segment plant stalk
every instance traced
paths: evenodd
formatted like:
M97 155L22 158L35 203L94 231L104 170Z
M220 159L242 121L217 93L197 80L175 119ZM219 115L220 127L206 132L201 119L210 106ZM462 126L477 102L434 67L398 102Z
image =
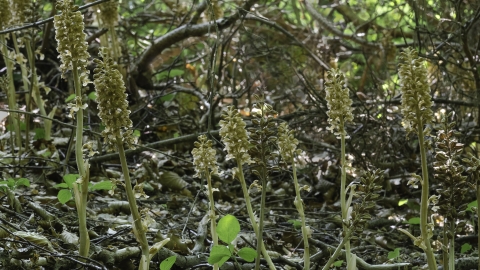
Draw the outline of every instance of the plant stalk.
M148 242L146 236L146 232L143 226L140 214L137 207L136 200L132 186L131 179L129 175L129 171L122 139L121 140L120 131L118 131L116 135L116 142L123 173L125 181L125 188L129 205L134 222L134 229L137 240L140 243L142 252L142 258L140 264L139 270L149 270L149 265L150 260L149 247Z
M7 43L5 35L0 35L0 41L2 49L2 53L7 70L7 78L9 86L7 93L7 97L9 109L15 110L17 108L16 101L16 96L14 83L13 78L13 67L14 69L13 61L8 57L9 53L8 49L6 45ZM16 113L10 113L9 119L15 133L15 145L19 147L21 151L21 141L20 124L19 115ZM13 152L14 147L12 147Z
M76 128L75 154L78 171L82 181L80 184L80 190L76 186L74 189L77 211L79 222L80 245L79 252L80 256L88 257L90 244L86 219L86 210L89 179L88 170L83 157L83 110L81 107L82 104L76 104L80 106L76 114L77 125ZM73 61L72 66L72 70L74 82L75 93L76 97L81 99L82 95L82 86L78 72L77 64Z
M331 265L338 257L339 256L343 246L348 242L350 238L351 232L350 230L347 230L346 233L341 242L337 247L334 253L327 262L325 266L321 269L324 270L329 270Z
M308 234L309 234L307 230L303 204L300 193L300 188L297 177L296 170L296 165L294 160L292 160L292 167L296 197L294 203L301 219L302 225L302 234L304 242L304 270L309 270L310 268L310 255L308 238Z
M250 198L246 184L246 183L243 172L243 167L241 163L237 161L238 171L238 177L242 187L242 189L244 196L248 214L251 221L252 226L256 235L258 240L258 235L259 231L257 222L256 222L254 213L251 204ZM267 251L263 242L262 240L261 245L261 252L263 255L265 260L266 260L270 270L274 270L276 269ZM240 160L237 157L236 160ZM260 254L257 255L260 256Z
M210 203L210 209L211 231L212 240L214 244L214 245L218 245L218 236L216 230L216 221L215 208L213 195L213 191L211 177L210 173L207 168L204 173L206 175L207 181L208 195ZM214 264L214 270L218 270L219 268L218 264Z
M341 138L341 188L340 195L341 207L342 217L343 231L346 232L347 228L344 222L347 222L348 216L348 210L346 204L346 151L345 147L346 143L346 136L342 131ZM350 242L348 238L345 243L346 258L347 266L350 261L351 257ZM344 129L344 121L342 118L340 121L340 126Z
M476 191L477 203L480 202L480 181L478 172L475 172L476 182ZM477 235L479 235L480 233L480 210L477 204ZM477 247L480 252L480 237L478 237L477 240ZM478 261L478 269L480 269L480 258Z
M428 266L430 270L437 270L436 260L435 259L428 235L428 211L429 189L429 182L427 162L427 158L425 146L425 141L423 127L423 121L420 117L421 113L419 108L417 106L416 113L418 120L418 134L420 149L421 158L422 174L422 182L421 201L420 218L420 222L421 236L424 242L426 248L425 252L427 259Z

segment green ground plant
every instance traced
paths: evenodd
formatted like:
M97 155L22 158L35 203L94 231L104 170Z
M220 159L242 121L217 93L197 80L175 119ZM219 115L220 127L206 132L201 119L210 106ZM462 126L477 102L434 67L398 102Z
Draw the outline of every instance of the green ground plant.
M240 231L240 225L238 221L234 216L230 215L226 215L219 220L217 228L216 228L218 236L226 245L217 245L219 244L213 246L208 259L208 263L212 265L217 265L220 267L230 258L235 254L236 254L246 261L249 262L253 262L257 256L257 252L253 249L248 247L244 247L237 251L232 243L237 237Z

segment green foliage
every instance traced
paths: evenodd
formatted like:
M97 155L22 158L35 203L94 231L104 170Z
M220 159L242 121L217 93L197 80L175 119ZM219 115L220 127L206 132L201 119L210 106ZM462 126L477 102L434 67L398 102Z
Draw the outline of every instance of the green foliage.
M398 206L403 206L401 205L407 204L408 200L409 199L401 199L400 201L399 199Z
M240 231L240 225L237 219L232 215L226 215L219 221L217 226L217 230L216 230L220 239L226 243L229 243L233 241L236 237Z
M396 249L388 253L388 259L392 260L398 258L400 254L400 248L394 248Z
M160 81L166 78L168 79L169 78L180 76L184 74L184 70L177 69L173 69L171 70L167 70L160 73L155 76L155 78L159 81Z
M219 238L226 243L228 243L228 246L218 245L213 246L210 252L210 255L208 259L208 263L212 265L216 264L220 267L233 255L235 248L231 243L237 236L240 231L240 225L237 219L232 215L226 215L218 222L216 230ZM248 262L253 262L257 256L257 252L251 248L244 247L237 252L238 256Z
M97 97L97 95L96 91L92 91L92 93L91 91L89 95L88 93L88 98L93 101L96 101Z
M57 195L58 200L63 204L67 202L73 198L73 186L77 180L80 178L79 174L68 174L63 177L64 182L53 186L60 189ZM107 181L102 181L95 184L89 183L89 188L88 186L89 191L104 190L110 190L115 187L113 183L109 180L105 180Z
M66 103L67 101L67 103L75 99L76 95L74 94L72 94L68 96L65 100Z
M477 200L470 202L467 206L466 211L470 211L473 212L475 207L476 208L478 209L478 201Z
M15 190L17 188L21 186L29 187L30 186L30 182L27 178L23 178L15 179L9 178L9 179L2 181L0 181L0 190L5 191L7 188L11 190Z
M176 257L175 256L171 256L162 261L159 267L160 270L170 270L172 266L173 266L176 261Z
M412 225L416 225L420 224L420 218L418 217L413 217L415 218L411 218L407 221L402 222L405 223Z
M288 220L287 222L292 224L295 230L300 230L302 225L302 224L300 220Z
M342 260L337 260L339 261L335 261L332 265L335 267L339 267L342 266L342 265L344 261Z
M45 129L41 128L35 128L35 133L34 140L44 139L45 137Z
M471 250L472 249L472 245L471 245L467 243L466 243L462 245L461 248L461 253L463 254Z

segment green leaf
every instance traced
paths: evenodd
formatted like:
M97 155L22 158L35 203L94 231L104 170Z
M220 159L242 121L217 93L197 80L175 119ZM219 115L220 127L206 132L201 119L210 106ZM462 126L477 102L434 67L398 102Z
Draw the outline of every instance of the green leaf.
M338 267L342 266L343 262L343 260L339 260L335 262L332 264L332 265L336 267Z
M141 135L141 134L140 130L135 129L133 132L133 136L138 137L142 136Z
M232 215L227 215L220 219L218 223L217 228L216 230L219 238L226 243L231 243L236 237L240 231L240 225L237 219Z
M160 73L155 76L158 81L162 80L168 77L169 78L170 78L182 75L184 74L184 71L179 69L171 69L173 70L168 70Z
M64 180L67 184L70 189L74 188L73 187L73 183L79 178L79 174L68 174L63 177Z
M59 188L63 188L68 189L69 188L68 184L64 183L59 183L61 184L57 184L53 187Z
M476 207L478 210L478 201L476 200L474 201L473 201L467 205L467 207L466 211L470 211L473 212L473 207Z
M35 133L34 140L44 139L45 137L45 129L41 128L35 128Z
M162 270L170 270L172 266L173 266L176 261L176 257L174 256L170 256L161 262L159 269Z
M22 186L29 187L30 185L30 181L26 178L21 178L17 180L16 183L17 186Z
M72 94L68 96L65 100L65 102L69 102L75 99L76 95L74 94Z
M171 94L168 94L164 96L163 96L159 99L164 102L170 101L174 99L175 95L174 93L169 93Z
M57 197L60 203L64 204L69 201L72 197L71 191L67 189L63 189L59 191Z
M294 229L298 230L301 229L302 224L301 221L297 220L288 220L287 222L292 224L294 228Z
M243 259L248 262L253 262L257 256L257 251L251 248L245 247L238 251L238 255Z
M472 249L472 245L471 245L467 243L466 243L462 245L461 248L461 254L463 254L468 251Z
M10 177L7 181L7 183L8 187L13 188L15 187L15 180L11 178Z
M230 258L231 254L228 248L225 246L215 245L217 246L213 246L210 252L210 255L208 259L208 263L212 265L217 264L219 265L219 267Z
M407 203L408 201L408 199L401 199L400 201L399 199L398 206L401 206Z
M91 189L94 190L108 190L112 189L113 185L111 181L107 180L109 181L102 181L93 185Z
M399 257L400 253L399 250L400 252L400 248L395 248L395 250L388 253L388 259L390 259L391 260L396 258Z
M409 224L413 225L417 225L420 224L420 218L418 217L413 217L415 218L411 218L407 221L405 221L403 222Z
M97 95L95 91L93 91L88 94L88 98L93 101L96 101L97 97Z

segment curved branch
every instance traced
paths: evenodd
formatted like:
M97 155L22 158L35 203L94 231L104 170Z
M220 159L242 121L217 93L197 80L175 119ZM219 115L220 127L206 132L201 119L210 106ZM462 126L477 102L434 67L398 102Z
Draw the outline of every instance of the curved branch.
M139 86L151 86L151 83L148 84L151 76L150 64L155 57L174 44L191 37L200 37L210 32L216 27L220 30L224 29L232 25L246 13L257 0L249 0L235 13L232 16L219 19L214 22L208 22L196 25L184 25L158 38L145 50L136 63L136 81Z
M338 29L330 22L319 13L308 1L309 0L305 0L301 2L303 2L306 9L311 16L323 27L328 31L333 34L340 37L351 41L366 47L377 49L378 49L382 48L380 44L371 43L365 40L361 39L354 35L347 35Z

